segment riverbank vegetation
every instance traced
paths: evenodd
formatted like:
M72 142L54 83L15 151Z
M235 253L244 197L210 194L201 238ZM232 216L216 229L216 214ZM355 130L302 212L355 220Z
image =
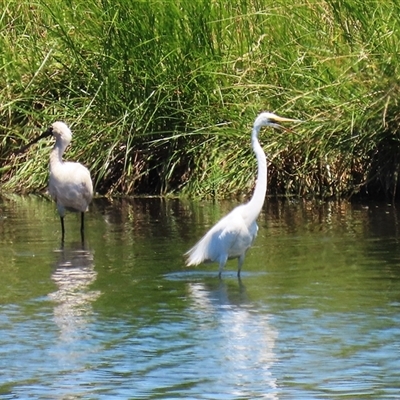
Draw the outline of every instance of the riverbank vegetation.
M266 110L305 121L288 134L269 130L263 131L260 138L269 158L269 194L325 197L362 195L395 197L398 184L400 135L399 89L400 3L393 0L294 1L244 0L225 2L213 0L152 0L144 1L122 0L5 0L0 14L0 180L3 190L31 192L45 189L50 141L39 142L20 154L16 151L55 120L65 120L71 127L75 137L65 157L84 163L91 169L97 192L112 194L174 194L205 197L225 197L250 193L254 185L256 163L250 147L250 129L258 111Z

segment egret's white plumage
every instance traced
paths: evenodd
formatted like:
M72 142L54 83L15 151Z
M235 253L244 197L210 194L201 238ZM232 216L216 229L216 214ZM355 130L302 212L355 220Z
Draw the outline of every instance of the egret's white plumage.
M246 252L253 242L257 234L258 228L256 220L262 209L267 189L267 164L265 154L258 140L258 135L261 127L268 126L285 129L278 123L287 121L296 122L296 120L280 117L275 114L267 112L262 112L256 119L253 126L251 137L252 148L256 156L258 165L258 175L254 193L250 201L235 208L218 222L185 254L187 266L194 266L204 262L217 262L219 265L219 277L228 259L234 258L238 258L238 276L240 276L241 268L243 264Z
M70 143L72 138L72 134L68 126L63 122L57 121L52 124L43 136L53 135L56 141L50 155L50 172L48 189L51 196L56 202L61 221L62 235L62 239L64 239L64 218L66 211L81 212L81 236L83 241L84 225L84 212L86 212L93 196L93 186L89 170L80 163L74 162L64 161L62 157L65 150Z

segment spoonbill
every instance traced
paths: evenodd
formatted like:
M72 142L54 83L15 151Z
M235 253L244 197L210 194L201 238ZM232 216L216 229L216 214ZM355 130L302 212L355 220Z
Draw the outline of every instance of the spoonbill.
M93 196L93 186L89 170L84 166L77 162L64 161L62 157L67 147L70 143L72 139L72 134L70 129L64 122L56 121L36 140L53 135L55 139L55 144L50 155L50 173L48 187L49 192L56 203L58 212L60 216L63 243L65 234L64 219L67 210L81 213L81 235L82 243L84 240L84 214L87 210Z
M258 168L257 180L252 198L245 204L241 204L235 208L218 222L189 250L185 253L187 266L195 266L205 262L217 262L219 265L219 277L220 277L228 259L238 258L238 269L237 276L240 278L241 269L244 261L246 252L252 244L257 234L258 228L256 220L262 209L267 189L267 165L266 156L258 140L258 135L262 126L269 126L275 128L289 130L279 124L283 122L301 122L297 120L281 117L273 113L267 112L262 112L256 117L253 127L251 137L251 144L257 160Z

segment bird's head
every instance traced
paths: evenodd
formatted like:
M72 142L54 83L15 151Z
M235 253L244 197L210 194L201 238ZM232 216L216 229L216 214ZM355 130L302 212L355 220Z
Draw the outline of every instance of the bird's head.
M64 150L68 146L72 139L72 134L70 129L65 123L60 121L57 121L50 125L50 126L37 140L42 138L47 137L52 135L56 140L55 146Z
M57 140L58 138L71 141L72 135L72 134L69 128L65 123L60 121L57 121L50 125L50 126L42 135L42 137L45 137L53 135L56 139Z
M70 142L72 138L72 134L68 126L64 122L58 121L52 124L48 129L39 136L34 139L26 145L20 148L15 154L22 153L28 149L32 145L40 140L49 136L54 136L57 142L63 142L66 146Z
M270 126L276 128L290 131L291 130L281 125L281 123L288 122L292 122L296 123L301 121L293 119L282 117L270 112L263 112L259 114L254 123L254 127L258 132L262 126Z

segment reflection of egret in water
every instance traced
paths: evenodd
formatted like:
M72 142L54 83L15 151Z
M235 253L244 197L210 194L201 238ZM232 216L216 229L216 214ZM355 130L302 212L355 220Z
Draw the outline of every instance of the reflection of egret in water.
M82 329L88 324L92 311L91 303L101 295L99 291L90 290L89 286L95 281L97 274L94 268L94 259L92 251L84 248L80 244L68 249L62 248L59 252L59 257L56 263L56 267L52 274L52 279L58 287L58 290L49 294L49 298L58 304L54 308L54 318L56 323L60 330L60 339L64 341L73 341L82 333Z
M188 289L194 311L198 316L199 324L198 329L207 332L205 346L209 355L207 371L203 370L205 374L215 369L218 373L220 381L217 385L224 383L229 391L236 396L247 398L258 397L270 399L278 399L277 381L272 375L271 368L276 359L274 352L275 343L278 333L271 324L270 317L267 313L261 313L251 306L251 302L247 299L245 289L242 285L230 287L221 281L216 289L209 288L202 282L192 282L188 284Z

